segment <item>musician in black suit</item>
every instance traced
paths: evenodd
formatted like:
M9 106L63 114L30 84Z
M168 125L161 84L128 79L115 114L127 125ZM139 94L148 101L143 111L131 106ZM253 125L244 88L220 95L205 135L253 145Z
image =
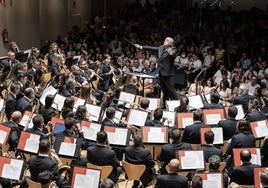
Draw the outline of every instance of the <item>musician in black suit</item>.
M219 104L220 96L216 89L212 89L210 95L211 100L211 104L206 104L204 105L204 109L223 109L223 105L221 104Z
M121 172L122 174L122 169L120 165L120 163L117 158L115 152L107 147L108 142L107 139L107 133L103 131L101 131L97 133L97 144L95 145L90 145L87 149L87 161L92 164L102 166L107 165L111 165L113 168L113 170L112 173L107 177L113 180L116 183L120 174Z
M11 130L8 142L10 146L10 151L15 151L19 142L20 134L21 134L21 130L19 128L19 122L21 121L22 115L20 111L14 111L11 116L11 119L9 121L2 123L6 126L10 127L11 129Z
M98 89L99 89L105 92L108 91L110 85L114 84L113 83L112 79L114 75L114 70L115 69L111 68L110 62L111 64L111 56L105 53L103 62L99 67L99 75L102 79L99 80L98 85Z
M66 173L64 170L62 174L59 174L58 169L58 164L50 158L50 151L51 153L50 146L51 148L49 139L44 139L40 141L39 146L39 151L38 156L31 157L29 160L29 167L31 178L32 181L39 182L38 178L38 174L46 170L52 172L53 174L53 181L56 181L57 185L62 187L64 183L64 178L66 174Z
M80 63L78 64L80 69L80 72L83 78L84 77L90 85L91 81L93 81L97 79L94 70L88 69L88 65L87 61L83 60L78 62Z
M4 60L3 59L1 64L0 66L2 70L3 68L3 73L5 73L11 71L14 66L18 63L19 63L19 61L15 59L15 53L11 51L10 50L7 54L8 58Z
M41 62L39 60L35 59L32 63L32 68L27 71L27 75L28 79L29 80L34 82L35 86L38 86L41 82L41 80L42 74L40 70L41 68Z
M200 148L198 149L203 150L204 155L205 163L208 163L210 157L214 155L216 155L220 157L221 161L223 160L223 155L221 150L217 148L213 145L214 139L214 135L213 131L206 131L204 135L206 143L206 144L200 147Z
M236 130L237 120L235 118L238 112L237 107L233 106L230 106L228 109L228 117L224 120L220 120L218 124L218 127L222 127L223 131L223 139L225 140L229 140L234 134L235 136Z
M49 136L50 135L45 133L46 130L44 128L44 120L42 116L43 115L38 114L36 115L32 118L33 126L32 128L27 128L26 131L32 133L37 134L41 136L40 139L40 140L44 139L48 139Z
M170 172L168 173L170 174L160 175L157 177L157 181L155 187L156 188L188 188L188 180L187 178L183 176L179 176L178 174L179 168L179 160L175 158L171 160L170 160L169 164L168 164Z
M15 111L16 111L17 104L17 100L16 98L20 91L20 85L17 83L12 83L10 87L10 92L7 94L6 101L5 113L8 120L10 120L11 116L11 114Z
M161 120L163 116L163 110L160 108L156 108L154 111L154 115L153 113L154 119L152 121L148 121L146 122L146 126L151 126L160 127L164 125L163 121L161 121ZM162 119L166 121L166 117L165 119Z
M264 139L264 142L262 146L261 147L262 164L262 166L268 167L268 137L267 135Z
M32 101L34 100L35 96L33 88L26 88L24 92L24 97L20 98L17 103L17 110L19 110L22 114L26 111L30 111L31 112L33 108L32 105Z
M253 99L251 99L248 104L249 113L247 114L246 119L247 121L252 122L258 121L265 120L267 119L265 113L259 110L261 106L259 100L255 98Z
M174 60L176 56L177 49L174 46L174 40L170 37L166 37L164 42L162 46L157 47L147 46L143 46L136 44L135 43L135 47L141 50L145 50L156 51L158 54L159 61L158 64L157 71L159 75L160 86L163 93L163 103L162 105L164 109L165 107L165 101L170 99L173 100L177 100L178 98L175 88L175 84L174 79L175 71Z
M209 158L208 162L209 164L209 172L212 173L219 173L219 169L221 161L220 157L217 155L213 155ZM222 172L221 172L223 176L223 178L224 188L227 188L228 186L228 176L226 172L224 171Z
M253 164L250 162L251 158L251 153L249 150L245 149L242 149L240 153L240 158L243 164L241 166L235 167L234 168L231 177L231 182L234 182L241 185L254 185L254 168L257 168L261 166L259 165Z
M201 143L200 136L200 128L204 127L208 127L209 126L205 126L203 122L203 113L201 109L198 109L193 112L193 117L194 123L191 125L185 127L184 133L182 139L183 142L186 142L192 144L199 144Z
M56 115L56 111L52 106L54 98L54 96L49 94L49 95L46 96L45 101L45 105L42 105L40 109L40 115L41 113L44 119L44 123L47 124L50 120L51 122L52 117L55 117Z
M114 107L108 107L106 110L106 116L101 123L102 127L101 125L101 130L104 130L104 126L122 127L123 127L123 124L121 123L117 123L112 120L116 117L115 116L116 111Z
M66 97L70 97L72 96L79 97L79 91L78 93L76 89L77 87L77 83L75 79L70 79L72 78L68 79L67 83L66 84L66 88L65 86L62 90L62 93L61 94Z
M234 106L236 104L242 104L242 106L245 114L246 113L248 112L248 103L251 99L255 98L254 97L248 94L248 86L246 84L242 83L241 83L239 87L239 96L235 97L234 96L233 102Z
M134 145L129 146L126 148L125 149L125 158L126 162L128 162L132 164L144 164L146 167L145 171L142 175L140 179L144 187L147 187L149 183L153 180L153 175L155 172L154 165L154 161L151 154L148 150L144 148L143 143L142 135L139 131L134 134L133 139ZM133 187L138 187L139 185L139 181L135 181L134 179L134 183Z
M160 170L161 174L167 174L166 167L170 161L171 159L176 158L176 151L181 150L190 150L192 149L190 144L189 143L185 143L181 141L181 133L179 129L177 128L176 128L171 131L171 135L172 143L170 144L166 144L162 146L162 149L158 157L158 160L162 162L163 162L162 166Z
M262 171L260 175L260 179L262 186L262 188L268 188L268 170L266 169Z

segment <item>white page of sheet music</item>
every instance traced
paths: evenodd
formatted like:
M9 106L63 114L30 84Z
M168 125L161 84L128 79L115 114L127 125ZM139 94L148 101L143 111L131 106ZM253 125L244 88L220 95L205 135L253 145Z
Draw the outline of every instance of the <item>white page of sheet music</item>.
M166 109L168 109L168 111L174 111L174 109L180 105L180 100L169 100L167 101L166 102Z
M73 110L75 113L77 109L79 107L77 106L84 105L85 104L85 100L80 98L77 98L77 100L74 105Z
M207 124L209 125L214 124L218 124L218 123L221 119L221 115L219 114L207 114L205 118L207 119Z
M54 101L52 105L53 108L58 110L61 111L63 107L65 99L67 98L61 95L57 94L56 95L54 98Z
M145 123L148 115L148 112L144 111L142 111L133 109L129 112L131 112L129 117L128 120L128 124L139 126L144 126Z
M5 140L7 133L7 132L0 130L0 144L3 144Z
M128 129L116 128L114 133L112 132L108 132L107 130L107 133L109 144L120 145L126 145L128 133Z
M4 100L2 99L0 99L0 111L3 109L4 105Z
M76 147L76 144L72 143L70 143L62 142L59 150L59 154L69 156L74 156Z
M99 106L88 104L86 104L86 106L87 110L90 115L89 119L92 121L96 121L96 123L99 119L99 118L101 111L101 107Z
M24 161L20 160L11 159L11 163L9 164L4 164L2 172L2 177L5 178L17 180L21 179L20 178L21 172L22 170L23 162Z
M161 131L163 130L160 128L150 127L150 131L148 133L148 142L155 143L165 143L164 136L165 133Z
M205 180L203 180L203 187L208 188L222 188L222 177L220 173L216 174L207 174L207 179Z
M193 118L182 118L182 123L184 125L182 125L184 129L186 126L192 125L194 121L193 122Z
M45 88L40 99L41 104L45 105L45 99L47 95L52 94L50 95L55 95L57 93L57 89L56 89L52 86L48 86L50 87Z
M28 128L33 128L33 120L32 122L33 117L37 115L38 114L33 114L29 124Z
M175 112L169 111L163 111L163 119L164 117L167 118L164 123L164 127L165 126L173 127L175 123ZM168 124L169 121L170 121L172 122Z
M215 136L214 135L214 140L213 144L223 144L223 132L222 128L213 128L210 130L212 130Z
M152 111L156 109L157 108L159 108L159 100L161 99L157 98L146 98L150 101L149 105L148 110Z
M209 105L210 103L211 105L211 94L208 94L204 95Z
M101 128L101 125L99 124L94 123L90 123L90 127L82 126L82 131L84 135L85 138L90 140L94 140L94 141L96 140L97 132L99 132Z
M30 118L32 118L28 115L24 114L19 124L24 127L26 127L27 123L28 123Z
M261 160L260 149L258 148L256 148L256 154L251 154L251 158L250 162L253 164L261 165Z
M257 122L257 126L255 128L256 133L258 138L262 137L266 137L264 136L268 135L268 129L266 124L266 120L262 120L264 121L259 121Z
M94 182L94 181L93 177L89 175L78 174L77 173L75 177L74 188L81 188L90 187L94 188L93 184ZM95 187L97 188L96 185Z
M123 112L116 110L115 113L115 118L114 116L113 120L115 123L120 123L121 117L122 119ZM105 112L102 119L105 119L106 115L106 110Z
M236 107L238 111L238 112L236 116L236 120L239 120L244 118L245 116L242 106L243 105L236 105Z
M37 153L39 148L39 137L38 140L34 139L28 139L30 138L26 139L26 142L24 150L30 152Z
M203 102L200 96L201 95L196 95L194 96L188 96L189 100L189 107L192 108L196 108L194 109L199 108L203 108L204 106Z
M136 95L124 92L121 92L119 98L118 104L124 104L124 102L127 102L126 107L128 108L130 107L130 103L134 103L135 99L135 97Z
M204 167L204 160L203 151L183 151L185 152L185 156L182 156L181 159L181 163L182 169L203 169Z

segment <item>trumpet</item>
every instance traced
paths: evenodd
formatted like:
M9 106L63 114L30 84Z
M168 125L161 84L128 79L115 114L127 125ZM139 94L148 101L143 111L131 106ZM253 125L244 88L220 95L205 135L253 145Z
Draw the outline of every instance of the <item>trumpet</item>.
M58 167L58 170L59 174L62 174L65 170L66 172L65 180L68 181L69 179L70 170L70 166L68 165L63 164L63 162L62 162L57 154L53 148L52 150L51 148L50 153L49 155L52 160L57 163Z

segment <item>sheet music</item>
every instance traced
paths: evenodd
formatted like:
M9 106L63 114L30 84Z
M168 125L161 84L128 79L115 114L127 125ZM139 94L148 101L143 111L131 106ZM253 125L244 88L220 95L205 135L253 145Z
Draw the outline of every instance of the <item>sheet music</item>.
M148 110L152 111L155 110L155 109L160 107L159 103L160 105L160 101L159 100L161 99L157 98L146 98L150 101L149 105Z
M219 173L215 174L205 174L207 175L207 179L203 179L203 187L208 188L222 188L222 175Z
M124 104L124 102L127 102L126 107L129 108L131 103L134 103L136 95L124 92L121 91L120 94L118 104Z
M148 133L148 142L155 143L165 143L164 134L166 133L162 132L162 128L158 128L150 127L150 131Z
M66 98L67 97L61 96L63 95L56 94L55 99L54 97L54 101L52 105L53 108L58 110L61 111L64 104L64 102Z
M168 100L170 101L166 101L166 109L168 109L168 111L174 111L174 109L180 105L180 101L178 100Z
M3 144L6 138L7 134L7 132L0 130L0 144Z
M256 122L257 124L257 126L255 128L256 133L258 138L262 137L266 137L264 136L268 135L268 131L267 124L266 125L267 121L265 120Z
M203 102L200 96L201 95L196 95L194 96L188 96L189 100L189 105L190 109L192 109L203 108L204 106Z
M164 122L164 126L166 126L173 127L175 123L175 112L167 111L163 111L163 119L165 116L166 120Z
M253 164L261 165L261 160L260 149L258 148L256 148L256 154L251 154L251 158L250 162Z
M214 135L214 140L213 144L223 144L223 132L222 128L212 128L211 130L213 131Z
M238 112L236 116L236 120L239 120L244 118L245 116L242 106L243 105L236 105Z
M128 129L117 128L116 127L115 132L111 132L107 131L108 138L109 144L120 145L126 146L125 145L127 144L128 130Z
M24 149L26 151L36 153L38 152L39 146L40 135L32 134L30 134L30 137L26 139L26 141Z
M86 104L86 106L87 110L90 115L89 119L93 121L98 122L100 114L101 114L101 107L99 106L88 104Z
M31 117L30 118L31 113L30 115L27 113L25 113L22 118L19 124L20 125L24 127L26 127L27 123L28 125L29 120Z
M74 105L73 110L75 113L77 109L79 107L77 106L84 105L85 104L85 100L80 98L77 98L77 100Z
M144 126L145 123L148 115L148 112L144 111L143 111L132 109L130 112L130 114L128 120L128 124L139 126Z
M87 139L96 141L97 132L99 132L101 128L101 125L99 124L94 123L90 123L90 127L82 126L82 131L84 135L85 138Z
M2 173L2 177L5 178L16 180L19 180L20 178L21 173L23 164L23 161L21 160L11 159L11 160L10 164L4 164L3 167Z
M207 101L209 105L210 103L211 105L211 94L207 94L205 95L204 96Z
M218 124L218 123L221 119L221 115L219 114L207 114L205 117L207 121L208 126L209 125L214 124Z
M59 150L59 154L69 156L74 156L76 148L76 144L70 143L62 142Z
M182 125L184 129L186 126L192 125L194 121L193 122L193 118L182 118Z
M52 94L50 95L54 95L58 92L57 91L53 86L48 86L50 87L45 88L40 99L41 104L45 105L45 99L47 95Z
M123 113L123 112L116 110L115 113L115 118L114 116L113 120L115 123L120 123ZM105 119L106 115L106 110L103 116L103 119Z
M3 109L4 105L4 100L2 99L0 99L0 111Z
M204 160L203 151L184 151L185 156L182 156L181 159L181 165L182 169L203 169L204 167Z

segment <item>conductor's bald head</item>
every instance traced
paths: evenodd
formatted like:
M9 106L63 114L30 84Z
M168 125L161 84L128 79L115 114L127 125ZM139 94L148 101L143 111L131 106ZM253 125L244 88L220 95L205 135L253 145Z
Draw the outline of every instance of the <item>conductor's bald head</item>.
M242 162L249 162L251 159L251 153L248 149L244 149L242 150L241 150L240 154L240 158Z
M22 115L23 114L19 111L14 111L11 116L11 120L17 124L20 122Z
M179 160L174 158L175 159L171 159L168 165L170 170L170 172L178 172L179 171L179 167L180 163Z

